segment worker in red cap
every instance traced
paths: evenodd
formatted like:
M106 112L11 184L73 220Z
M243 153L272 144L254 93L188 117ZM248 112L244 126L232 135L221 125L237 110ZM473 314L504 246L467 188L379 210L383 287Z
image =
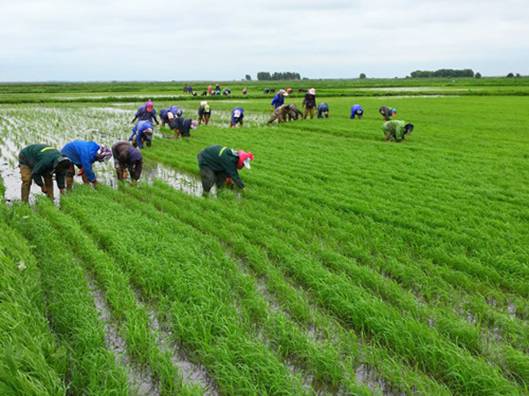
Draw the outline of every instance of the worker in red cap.
M214 185L219 189L226 185L230 185L234 184L242 190L245 186L239 175L238 171L244 167L250 170L250 161L254 160L254 155L250 152L246 152L241 150L237 151L227 147L219 145L212 145L202 150L197 157L203 189L206 196Z
M132 122L133 124L136 120L143 121L155 122L158 126L159 123L156 110L154 109L154 105L152 101L150 100L149 99L146 103L138 108L134 118L133 118Z

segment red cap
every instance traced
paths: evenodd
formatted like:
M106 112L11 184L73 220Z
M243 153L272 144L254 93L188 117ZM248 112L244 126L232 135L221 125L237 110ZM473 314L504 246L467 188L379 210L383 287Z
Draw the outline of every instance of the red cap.
M242 150L238 152L239 157L237 167L238 169L242 169L245 165L248 168L250 168L249 160L254 160L254 155L250 152L246 152Z

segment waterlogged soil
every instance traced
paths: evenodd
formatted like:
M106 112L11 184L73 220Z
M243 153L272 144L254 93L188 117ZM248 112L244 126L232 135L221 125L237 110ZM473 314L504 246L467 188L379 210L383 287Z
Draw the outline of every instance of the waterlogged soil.
M108 349L114 354L116 362L126 368L130 388L134 390L137 395L160 395L159 386L153 380L152 372L145 368L140 369L131 363L130 359L126 351L126 342L119 334L118 330L115 325L111 323L111 313L105 299L104 294L97 286L94 280L87 276L87 282L100 318L104 324L105 338L105 342Z
M0 172L5 188L4 199L9 203L20 199L21 181L18 163L18 152L28 144L39 143L48 144L59 149L67 142L75 139L90 140L110 146L118 140L127 140L130 133L131 123L134 111L108 107L98 108L94 107L84 108L77 107L67 108L51 108L25 105L27 106L0 107ZM194 176L176 171L158 164L145 162L141 181L149 183L156 179L162 180L176 189L195 196L202 196L202 187L200 181ZM118 185L112 160L106 163L94 163L94 170L97 176L98 182L115 187ZM37 196L43 195L38 187L33 182L29 201L33 203ZM60 194L54 181L54 192L56 203L60 201ZM81 178L76 176L75 183L82 183Z

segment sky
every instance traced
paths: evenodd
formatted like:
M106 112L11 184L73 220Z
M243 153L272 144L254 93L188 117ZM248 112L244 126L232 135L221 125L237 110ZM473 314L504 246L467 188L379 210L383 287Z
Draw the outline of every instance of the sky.
M173 80L238 80L249 74L254 78L259 71L293 71L309 78L353 78L364 72L369 77L403 77L415 70L435 70L441 68L470 68L484 75L505 75L510 72L529 75L529 0L265 0L197 0L193 1L181 0L0 0L0 81L40 81Z

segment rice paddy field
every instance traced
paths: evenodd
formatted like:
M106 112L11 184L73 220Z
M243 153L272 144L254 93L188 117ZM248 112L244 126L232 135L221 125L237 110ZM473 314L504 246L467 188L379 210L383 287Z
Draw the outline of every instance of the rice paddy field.
M93 166L101 182L96 189L80 184L54 204L35 191L30 205L21 205L17 152L28 143L47 143L59 148L75 137L110 144L128 137L134 112L144 99L154 97L157 110L174 103L184 108L185 117L195 117L200 98L180 94L183 84L125 84L22 85L0 85L1 171L5 201L0 207L0 395L529 395L529 79L465 80L377 80L291 83L294 88L315 86L330 106L330 119L304 120L266 127L272 96L263 94L264 83L249 83L250 97L211 98L212 123L193 131L190 140L172 140L169 129L156 130L152 147L142 150L147 167L138 186L115 182L112 164ZM247 187L241 192L225 189L203 198L195 155L211 143L254 152L253 169L240 171ZM398 118L415 123L415 131L401 144L384 142L378 109L382 104L398 108ZM238 104L245 108L245 126L228 129L229 111ZM366 109L363 120L349 120L349 108L359 102ZM286 102L300 106L303 94L296 91Z

